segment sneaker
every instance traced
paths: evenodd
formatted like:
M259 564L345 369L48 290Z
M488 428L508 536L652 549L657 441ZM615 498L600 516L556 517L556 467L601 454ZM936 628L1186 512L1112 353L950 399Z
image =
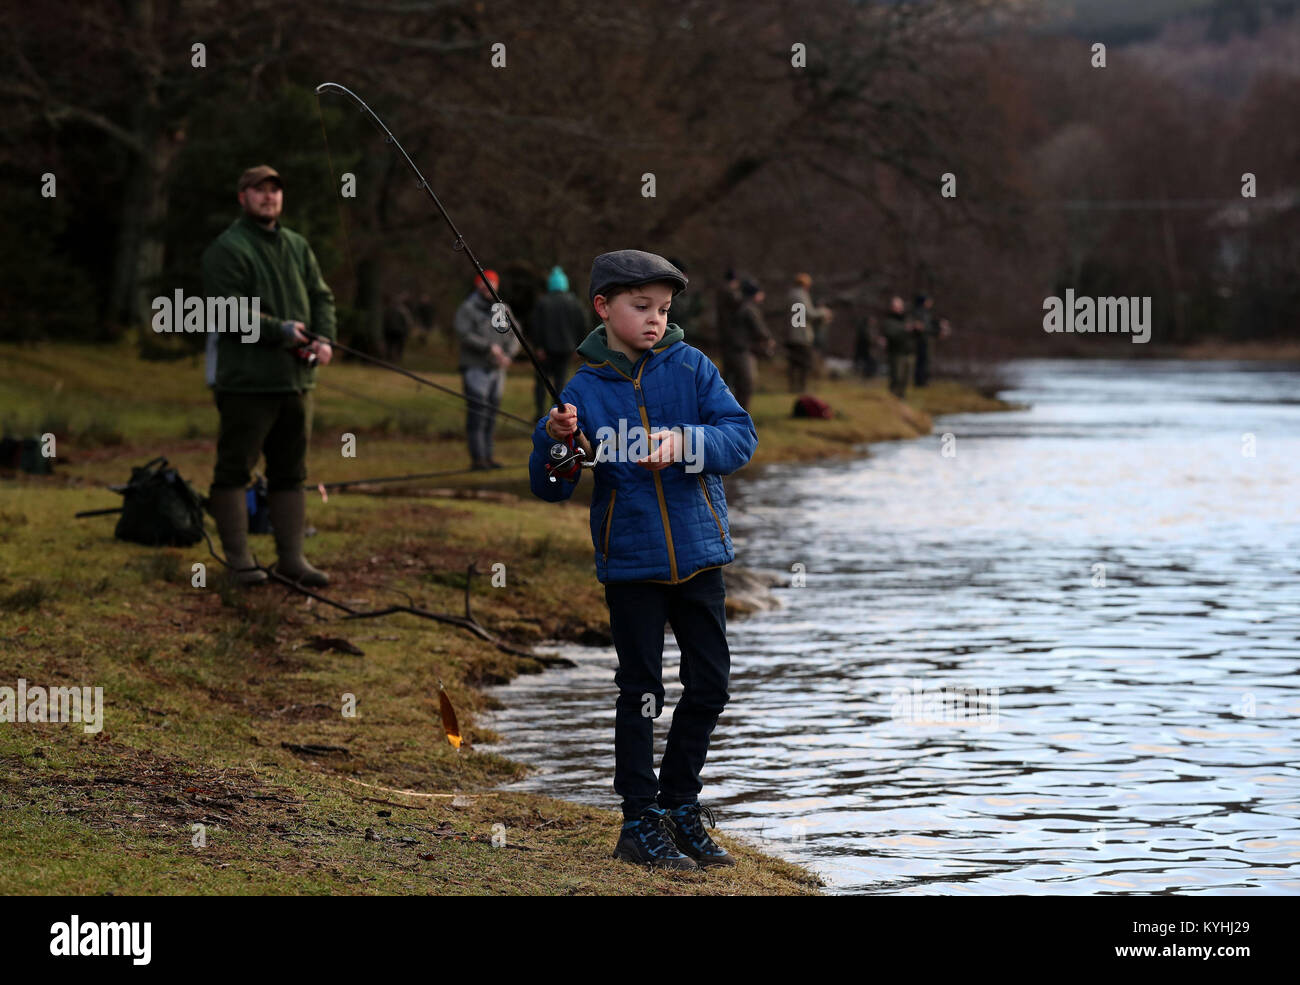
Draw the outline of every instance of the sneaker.
M699 867L720 866L732 866L736 864L734 858L712 840L705 829L701 814L707 818L710 827L717 827L712 810L695 802L667 810L667 822L673 841L680 850L694 860Z
M657 806L646 807L638 817L624 821L613 857L652 868L687 870L697 868L696 862L676 849L667 826L667 812Z

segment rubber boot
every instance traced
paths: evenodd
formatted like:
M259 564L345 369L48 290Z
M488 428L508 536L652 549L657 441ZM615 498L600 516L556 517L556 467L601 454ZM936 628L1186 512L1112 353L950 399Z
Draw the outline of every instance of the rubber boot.
M329 584L328 575L309 564L304 557L302 551L305 523L305 491L301 488L277 491L268 493L268 511L277 548L278 559L272 570L306 587L322 587Z
M268 581L268 575L256 567L248 548L248 515L244 489L231 487L221 488L210 488L209 499L209 510L216 522L225 557L232 570L231 574L239 584L246 585L260 584Z

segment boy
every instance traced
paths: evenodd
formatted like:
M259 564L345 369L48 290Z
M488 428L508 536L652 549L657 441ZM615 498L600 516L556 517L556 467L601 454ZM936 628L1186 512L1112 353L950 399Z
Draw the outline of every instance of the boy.
M637 864L678 870L735 863L709 836L700 817L713 815L697 801L710 737L727 699L730 657L726 637L722 566L734 559L721 476L734 472L750 459L758 443L753 423L706 355L684 342L682 329L666 320L672 298L688 286L684 273L660 256L624 249L596 257L591 269L590 299L602 322L577 349L585 361L560 395L564 405L539 421L529 462L531 488L542 500L557 501L570 497L578 479L549 482L545 470L552 444L570 439L579 427L592 440L609 435L596 457L590 519L597 577L605 586L612 635L618 655L614 791L621 796L624 821L614 856ZM663 709L662 658L665 621L671 624L680 649L683 695L673 715L658 779L653 770L653 721ZM608 447L615 433L622 448Z

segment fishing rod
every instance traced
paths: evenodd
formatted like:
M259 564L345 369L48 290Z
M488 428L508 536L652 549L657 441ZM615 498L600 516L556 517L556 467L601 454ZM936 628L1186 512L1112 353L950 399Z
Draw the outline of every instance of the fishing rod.
M361 359L408 377L424 385L459 398L471 404L478 404L491 410L494 406L488 401L460 392L414 373L402 367L302 328L303 334L313 341L321 342ZM497 415L526 426L531 434L537 423L495 407L494 411Z
M317 488L329 490L345 489L354 486L396 482L420 479L440 478L466 474L482 469L455 469L439 471L378 478L367 478L318 484ZM506 469L524 467L521 465L502 467Z
M320 491L324 500L326 490L344 490L354 486L358 486L450 477L469 474L483 470L472 468L462 468L395 476L368 478L322 483L317 483L314 488ZM107 515L120 514L125 510L124 505L112 508L105 508L79 511L74 514L74 518L84 518ZM521 464L501 467L506 470L525 467ZM120 492L126 487L115 487L109 486L110 491ZM202 499L206 510L206 498Z
M564 406L554 385L545 372L533 348L515 323L509 308L486 277L484 269L469 247L465 239L417 166L386 124L357 94L341 84L328 82L316 86L317 97L326 92L336 92L352 100L384 136L385 142L394 146L418 180L418 187L423 189L455 235L452 249L465 254L478 273L477 283L484 285L494 301L492 326L499 332L512 332L531 362L536 373L558 408ZM573 479L579 476L582 467L595 467L590 442L579 428L567 441L553 443L546 467L549 482L556 482L558 478ZM504 318L505 330L498 324L498 314Z

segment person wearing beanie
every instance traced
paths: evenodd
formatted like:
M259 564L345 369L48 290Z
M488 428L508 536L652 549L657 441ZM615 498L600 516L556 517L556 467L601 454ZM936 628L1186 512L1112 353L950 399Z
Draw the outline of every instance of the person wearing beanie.
M528 326L530 341L547 377L557 393L567 378L570 362L578 346L587 335L589 325L587 313L579 299L571 292L568 277L559 265L553 267L547 279L547 292L536 301L530 314ZM542 379L537 377L534 392L537 418L545 413L551 401Z
M506 370L521 347L512 331L499 332L494 326L492 292L500 284L496 271L487 270L475 280L475 287L458 308L454 318L454 329L459 341L459 364L467 406L466 430L472 470L480 470L503 467L492 458L497 413L504 395ZM506 306L501 315L503 325L506 314L513 320L513 312Z
M673 299L689 285L685 274L661 256L636 250L621 250L594 258L589 295L602 324L588 335L577 351L585 360L561 393L562 403L539 421L529 462L531 491L540 498L554 503L571 497L581 475L549 481L546 466L555 443L571 441L579 429L598 446L589 517L597 579L603 583L618 664L615 682L614 790L622 799L623 822L614 857L652 868L687 869L734 864L733 858L708 835L703 819L713 815L698 799L711 736L729 696L730 653L726 634L724 566L735 558L722 479L750 461L758 442L754 425L710 359L685 341L682 329L668 320ZM663 711L662 661L665 622L670 623L680 649L683 694L674 711L658 776L654 769L654 721Z

